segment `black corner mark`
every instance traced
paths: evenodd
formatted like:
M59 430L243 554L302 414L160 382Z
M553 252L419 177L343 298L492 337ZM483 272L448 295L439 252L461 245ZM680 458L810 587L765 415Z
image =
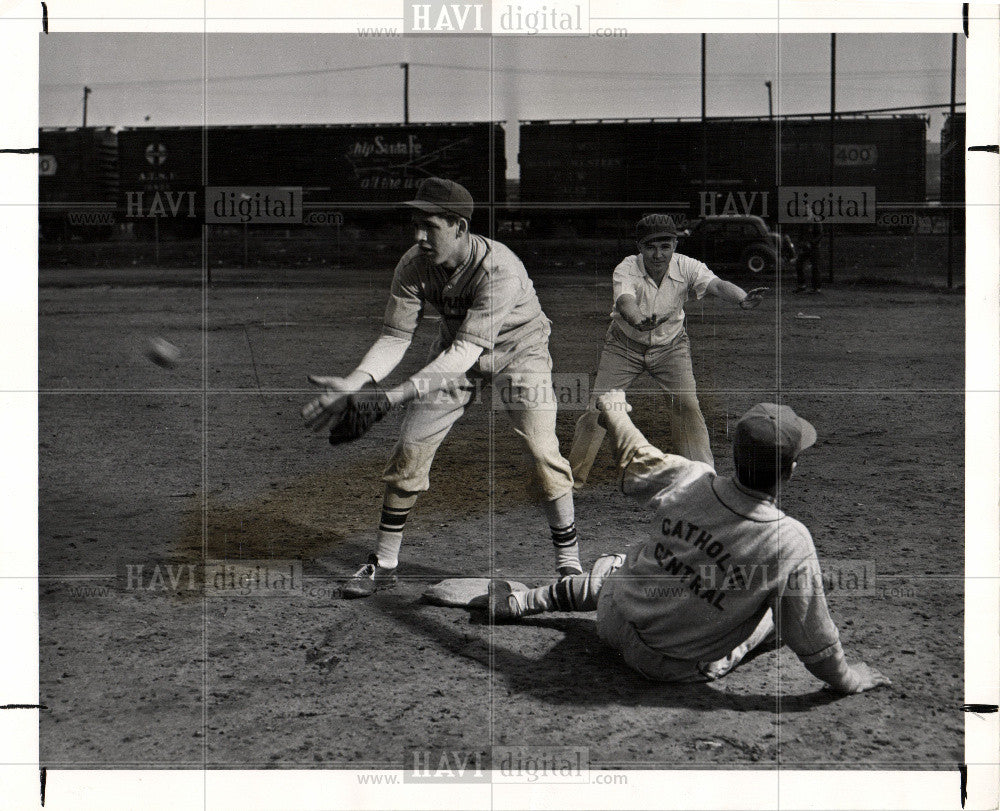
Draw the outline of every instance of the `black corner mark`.
M0 153L29 154L36 153L40 152L38 146L33 148L0 148Z
M963 704L961 708L963 712L969 712L979 714L986 714L997 713L1000 708L994 704ZM964 810L967 798L967 791L968 775L967 764L962 764L959 766L960 776L960 798L961 806Z
M46 768L42 767L39 774L40 782L40 796L41 806L44 807L45 803L47 772Z
M48 18L47 5L45 2L41 2L42 10L42 23L43 33L48 34Z
M962 11L963 25L963 31L966 38L970 37L969 36L969 3L963 3Z
M972 152L985 152L997 154L1000 154L1000 145L996 144L990 144L986 145L976 145L967 147L967 151Z
M980 714L986 714L997 713L1000 708L998 705L992 704L962 704L962 711L964 712Z
M4 705L0 705L0 710L23 709L35 709L46 710L49 708L45 705L19 704L6 704Z

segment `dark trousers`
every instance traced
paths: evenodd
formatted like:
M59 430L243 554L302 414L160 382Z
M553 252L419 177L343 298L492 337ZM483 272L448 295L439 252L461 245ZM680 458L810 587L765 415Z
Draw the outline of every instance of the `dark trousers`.
M796 273L797 285L800 289L806 287L806 265L811 265L811 284L813 290L819 290L822 284L818 248L810 247L808 248L803 248L796 260Z

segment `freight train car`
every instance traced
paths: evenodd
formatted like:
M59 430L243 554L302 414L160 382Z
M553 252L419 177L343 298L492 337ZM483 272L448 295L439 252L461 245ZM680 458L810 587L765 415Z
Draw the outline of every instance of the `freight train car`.
M120 133L121 207L125 219L181 234L202 222L207 209L211 220L239 221L239 215L228 218L239 204L225 188L250 187L248 198L257 195L253 187L301 189L301 197L288 198L302 208L295 222L328 224L335 215L357 226L384 219L384 211L412 197L419 182L429 176L440 175L463 183L480 203L504 200L506 170L503 126L484 122L452 124L194 127L125 129Z
M965 195L966 114L962 112L946 116L944 125L941 131L940 167L941 171L941 203L964 205Z
M117 138L111 128L39 128L39 234L42 241L58 241L107 239L114 231L114 212L117 189Z
M194 238L199 237L204 208L202 155L205 132L202 127L157 127L153 128L127 128L118 132L119 182L119 218L139 236L164 238Z
M925 162L926 120L919 115L878 118L838 118L833 124L823 119L711 119L706 122L641 120L582 122L525 121L520 125L520 198L538 220L555 214L587 222L586 208L607 210L642 203L644 208L660 208L687 219L714 214L756 215L773 221L777 215L778 186L823 185L874 186L878 203L913 204L926 200Z

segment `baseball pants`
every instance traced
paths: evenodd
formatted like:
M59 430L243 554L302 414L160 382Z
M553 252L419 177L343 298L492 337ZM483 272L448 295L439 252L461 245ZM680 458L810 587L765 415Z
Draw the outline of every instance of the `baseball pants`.
M621 554L599 556L589 573L561 579L550 587L554 600L550 610L597 611L597 632L602 641L620 652L626 664L649 679L668 682L707 682L723 677L740 664L751 651L776 638L772 611L768 609L750 636L726 656L714 661L683 660L668 656L647 645L616 601L613 575L624 565L625 556Z
M752 650L775 639L775 628L772 612L769 608L750 636L726 656L714 661L703 662L679 659L665 655L645 643L632 623L627 620L620 606L616 603L613 588L606 590L599 600L597 610L597 632L602 641L620 652L626 664L647 678L656 681L691 683L712 681L723 677L737 667Z
M475 378L493 383L493 406L506 412L514 431L521 440L524 463L529 472L528 491L538 502L550 502L572 492L572 476L569 463L560 453L556 431L557 409L551 379L552 362L547 343L539 342L527 347L509 360L502 370L490 376L469 374L462 386L411 401L407 406L399 437L383 475L383 482L399 490L415 493L429 489L429 474L436 451L456 421L461 417L473 396ZM440 351L440 346L435 346L431 353L434 358Z
M671 343L658 346L649 346L630 340L613 323L606 336L588 409L578 421L569 457L574 479L579 485L586 481L606 433L599 425L595 403L598 396L612 389L627 389L645 370L668 396L671 424L671 452L695 461L701 461L714 466L707 427L696 395L696 385L692 368L689 337L683 329Z

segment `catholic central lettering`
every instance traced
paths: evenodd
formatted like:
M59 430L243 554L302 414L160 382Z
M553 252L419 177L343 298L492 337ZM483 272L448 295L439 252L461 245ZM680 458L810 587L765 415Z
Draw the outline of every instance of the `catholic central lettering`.
M715 567L704 567L701 575L694 568L677 558L672 550L668 548L662 543L657 543L654 552L654 556L661 567L669 574L676 576L696 596L704 600L718 610L724 610L723 602L727 591L721 588L713 588L703 579L704 569L710 569L714 581Z
M758 577L762 583L767 578L766 566L755 564L751 565L735 564L723 543L713 538L711 533L695 524L681 519L673 520L664 516L661 523L661 533L665 538L677 540L671 545L682 544L701 550L707 559L706 565L694 567L679 559L667 543L658 542L653 552L658 564L666 573L677 577L697 596L719 610L724 610L724 598L727 591L736 590L746 590Z

